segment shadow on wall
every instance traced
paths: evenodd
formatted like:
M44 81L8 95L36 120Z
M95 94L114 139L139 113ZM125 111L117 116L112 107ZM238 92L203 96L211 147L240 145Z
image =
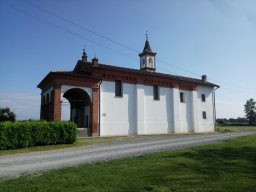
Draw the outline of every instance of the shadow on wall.
M167 121L168 125L168 133L174 133L173 119L174 115L172 112L173 112L173 106L174 108L172 101L173 101L172 90L171 91L169 96L169 100L167 97L166 100L166 113L167 117L165 118L169 121Z
M135 103L136 99L136 94L129 94L125 92L123 93L128 95L128 120L129 126L128 133L129 135L133 135L137 134L136 116L137 115L136 112L137 111ZM136 87L132 87L132 93L136 93Z

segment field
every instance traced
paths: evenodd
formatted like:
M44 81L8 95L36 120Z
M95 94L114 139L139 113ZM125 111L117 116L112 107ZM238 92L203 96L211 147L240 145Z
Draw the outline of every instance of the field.
M221 192L226 191L238 192L239 191L254 192L256 188L256 136L249 136L227 141L221 143L178 150L157 153L131 158L126 158L118 160L87 165L55 171L46 172L41 174L25 176L10 180L2 180L0 183L0 191L96 191L130 191L134 192L139 191L163 191L179 192L188 191L192 192L205 191L217 191Z
M221 132L229 132L244 131L256 131L256 126L221 126L217 127L217 130Z

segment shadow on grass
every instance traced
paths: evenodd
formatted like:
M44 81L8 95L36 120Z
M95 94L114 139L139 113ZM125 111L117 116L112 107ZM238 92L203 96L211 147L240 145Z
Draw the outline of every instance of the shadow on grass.
M177 154L172 155L168 155L167 161L173 159L173 158L178 160L175 166L170 167L173 173L181 173L182 175L173 176L169 178L173 182L169 185L173 186L177 186L173 189L177 189L181 188L185 191L194 191L194 190L188 188L192 186L197 186L202 185L198 188L195 191L255 191L256 187L256 147L245 146L237 147L221 147L213 146L208 148L202 147L194 148L189 151L181 152L177 158Z

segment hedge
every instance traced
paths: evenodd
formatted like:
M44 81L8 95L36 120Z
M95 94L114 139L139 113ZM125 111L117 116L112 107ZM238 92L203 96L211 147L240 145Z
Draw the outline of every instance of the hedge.
M70 143L74 143L76 140L76 131L77 125L71 122L13 122L0 122L0 149L11 149L22 148L31 146L46 145L59 144Z

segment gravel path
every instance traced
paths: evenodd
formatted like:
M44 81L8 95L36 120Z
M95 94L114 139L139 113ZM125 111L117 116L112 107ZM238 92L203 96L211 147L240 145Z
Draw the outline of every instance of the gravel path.
M35 173L52 169L57 169L65 167L75 166L81 164L115 159L123 157L134 156L160 151L169 150L180 148L186 148L197 145L212 143L248 135L256 134L256 132L235 132L237 133L200 135L188 135L176 137L168 136L160 137L162 136L151 137L144 139L139 139L135 137L129 140L117 141L110 143L91 146L89 147L75 148L71 150L60 150L21 154L9 155L0 156L0 178L11 177L17 177L23 174L28 174Z

